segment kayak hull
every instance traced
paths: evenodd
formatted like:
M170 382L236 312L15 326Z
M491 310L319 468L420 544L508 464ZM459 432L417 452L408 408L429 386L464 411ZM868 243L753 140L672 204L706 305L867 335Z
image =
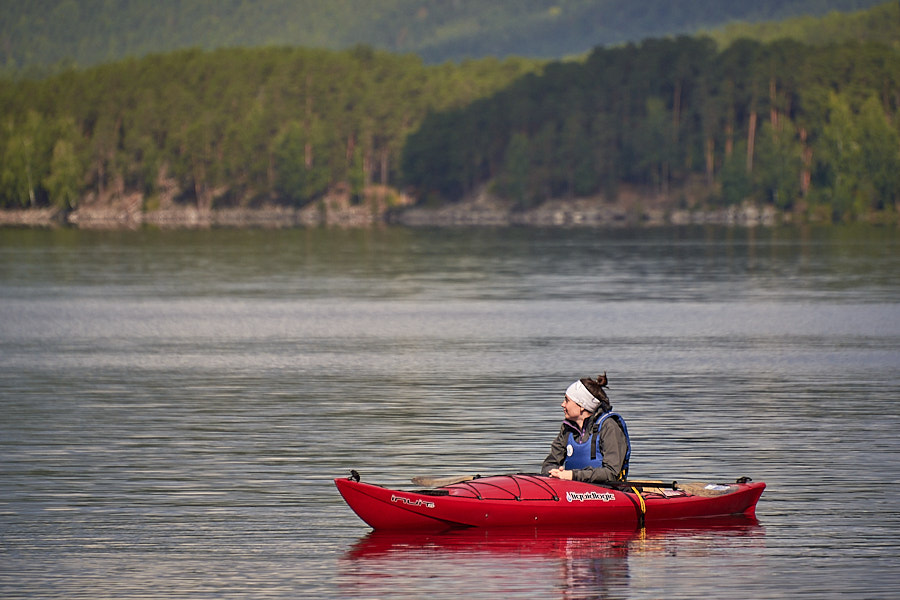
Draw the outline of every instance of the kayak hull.
M757 502L765 488L765 483L739 483L716 487L718 495L696 495L681 491L645 488L640 493L589 483L566 481L539 475L497 475L453 484L431 490L397 490L344 478L333 480L349 507L374 530L423 531L465 527L499 528L522 527L556 528L575 527L628 527L681 520L733 515L754 516Z

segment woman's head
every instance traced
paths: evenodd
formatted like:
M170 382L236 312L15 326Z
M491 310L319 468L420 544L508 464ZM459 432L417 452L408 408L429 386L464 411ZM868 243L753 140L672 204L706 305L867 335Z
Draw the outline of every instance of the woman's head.
M605 373L595 379L587 378L583 378L570 385L566 392L566 397L590 413L611 411L611 405L607 396L603 388L607 386L608 380Z

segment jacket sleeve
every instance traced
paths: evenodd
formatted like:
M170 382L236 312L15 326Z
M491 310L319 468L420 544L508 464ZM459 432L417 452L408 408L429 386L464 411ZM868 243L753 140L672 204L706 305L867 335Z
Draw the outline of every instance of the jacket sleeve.
M566 445L568 434L565 425L561 425L559 433L551 444L550 452L543 462L541 469L541 474L548 474L551 469L561 467L564 463L566 459Z
M573 480L577 481L590 482L615 481L622 469L627 451L627 444L624 432L618 423L612 417L604 421L600 433L600 443L603 460L601 467L573 470Z

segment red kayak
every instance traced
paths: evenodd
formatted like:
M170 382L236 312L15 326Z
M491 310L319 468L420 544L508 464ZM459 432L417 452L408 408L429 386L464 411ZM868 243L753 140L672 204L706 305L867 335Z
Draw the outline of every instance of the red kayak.
M754 516L756 505L766 485L743 478L732 484L665 484L658 482L611 482L603 485L561 480L541 475L519 474L478 477L432 489L398 490L361 482L355 470L350 478L340 478L333 480L345 501L358 516L375 530L427 531L463 527L501 528L518 527L562 528L569 527L631 527L682 520L731 515Z

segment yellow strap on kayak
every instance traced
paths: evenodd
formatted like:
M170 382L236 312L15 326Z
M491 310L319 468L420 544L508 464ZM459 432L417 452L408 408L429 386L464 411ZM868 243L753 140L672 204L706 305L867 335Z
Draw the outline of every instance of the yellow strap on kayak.
M642 520L646 513L646 505L641 493L636 486L631 488L634 491L638 498L640 503L641 515Z

